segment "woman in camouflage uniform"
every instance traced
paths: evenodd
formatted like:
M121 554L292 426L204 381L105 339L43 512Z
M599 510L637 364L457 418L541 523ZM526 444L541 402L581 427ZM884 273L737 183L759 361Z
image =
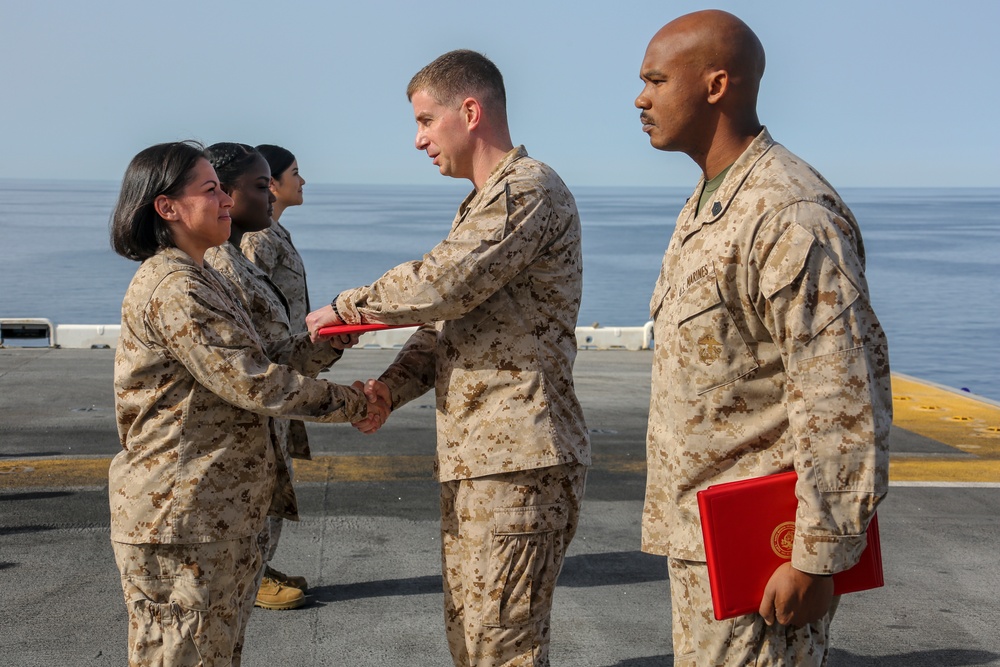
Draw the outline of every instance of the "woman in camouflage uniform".
M266 343L287 338L294 333L307 338L303 321L299 332L290 323L290 299L269 276L251 262L241 251L241 242L249 235L266 232L271 225L272 205L276 198L270 189L271 174L268 162L255 148L245 144L224 142L209 146L207 154L219 178L222 189L233 198L231 234L228 242L207 251L205 260L232 283L232 293L248 312L257 332ZM254 605L267 609L284 611L304 605L307 583L304 577L286 575L270 566L279 541L284 519L298 520L297 504L292 484L293 470L292 457L309 458L309 449L304 429L292 429L293 422L285 419L272 419L271 427L278 465L278 476L266 527L261 536L265 565ZM316 345L316 360L326 368L339 359L342 353L339 341L334 348L326 344Z
M301 177L295 156L290 151L275 145L263 144L255 147L268 163L271 174L269 185L273 200L270 227L257 231L248 231L241 239L240 246L243 252L251 261L274 281L288 301L289 318L293 333L306 332L305 319L310 310L305 268L302 258L292 241L291 233L279 221L284 209L303 204L302 188L306 181Z
M269 417L291 417L327 422L359 421L375 411L360 391L308 377L272 360L311 370L315 347L298 337L266 344L256 332L245 309L228 292L226 280L203 262L206 250L229 239L233 200L220 188L217 176L200 145L184 142L155 145L137 154L127 169L111 223L111 242L117 254L142 262L123 300L121 332L115 362L115 402L122 451L112 461L109 473L111 536L129 615L129 665L240 665L244 630L252 607L261 558L257 537L263 528L276 474L276 458L270 443Z

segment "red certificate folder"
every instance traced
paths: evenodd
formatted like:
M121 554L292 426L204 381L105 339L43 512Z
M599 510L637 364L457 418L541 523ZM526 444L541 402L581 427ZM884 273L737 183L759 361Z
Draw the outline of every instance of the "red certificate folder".
M335 325L323 327L318 330L318 335L322 337L327 337L336 335L353 334L358 334L372 331L420 326L419 324L392 325L376 323L366 323L362 324L347 324Z
M772 574L782 563L791 559L797 501L794 490L797 476L794 471L711 486L697 494L715 617L720 620L758 611L765 587ZM867 530L867 545L859 561L854 567L833 576L835 595L880 587L884 585L877 516L873 516Z

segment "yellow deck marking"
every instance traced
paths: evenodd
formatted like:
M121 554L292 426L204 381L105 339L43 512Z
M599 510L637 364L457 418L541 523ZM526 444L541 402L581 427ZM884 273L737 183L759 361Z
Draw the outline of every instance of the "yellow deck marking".
M106 485L110 461L110 457L98 458L50 459L38 459L0 460L0 488L62 487Z
M953 447L972 456L966 459L925 456L894 455L890 463L890 481L961 482L1000 482L1000 406L903 376L893 375L894 425ZM296 481L306 483L329 482L384 482L433 479L433 456L345 456L322 454L309 461L295 461ZM106 486L110 457L64 459L52 458L0 459L0 489L88 486ZM641 457L597 453L594 457L594 470L603 472L644 475L647 466Z
M991 483L1000 482L1000 460L940 460L917 458L894 457L890 461L890 469L889 476L890 482L909 481L958 482L973 483Z
M319 455L311 461L295 461L296 481L301 483L386 482L413 480L433 480L433 456L353 456ZM50 459L29 459L7 460L0 463L0 489L17 489L47 487L90 487L106 485L110 458ZM893 457L890 463L890 481L1000 482L1000 460L945 460L928 457ZM600 455L595 457L594 471L624 474L645 475L645 461L633 457Z
M1000 406L977 399L972 396L933 386L905 376L893 375L892 382L893 387L894 425L953 447L982 459L1000 460Z
M295 461L296 482L327 482L433 480L433 456L352 456L318 455L311 461ZM0 461L0 488L102 486L107 484L110 457L59 459L13 459Z
M294 465L296 481L307 482L335 482L429 480L433 479L434 456L352 456L318 455L309 461L296 460Z

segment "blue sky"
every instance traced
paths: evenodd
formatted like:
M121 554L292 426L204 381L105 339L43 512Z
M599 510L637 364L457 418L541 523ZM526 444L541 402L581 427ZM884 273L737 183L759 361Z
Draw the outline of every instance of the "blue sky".
M502 3L430 1L215 2L25 1L2 0L0 7L0 124L4 137L0 178L119 179L131 155L151 143L186 138L281 144L295 152L305 177L315 183L441 183L437 170L413 146L414 125L404 86L416 71L439 54L455 48L474 48L493 58L506 77L513 140L556 168L570 185L693 186L699 173L687 156L654 151L641 131L633 101L640 89L638 70L648 38L663 24L683 13L711 6L735 12L757 32L766 48L768 63L761 94L760 116L776 139L820 169L835 186L1000 186L1000 91L996 70L1000 62L1000 3L993 0L882 2L877 0L717 2L563 2L511 0Z

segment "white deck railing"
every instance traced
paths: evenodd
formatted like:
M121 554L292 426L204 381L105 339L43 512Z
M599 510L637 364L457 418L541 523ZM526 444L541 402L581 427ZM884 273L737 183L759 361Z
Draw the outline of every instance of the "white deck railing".
M55 325L49 319L35 318L0 318L0 346L29 344L35 342L52 347L69 348L116 348L121 325ZM576 332L578 349L590 349L609 350L613 349L636 350L652 349L652 321L642 326L626 327L577 327ZM412 328L371 332L362 334L358 348L393 349L402 347L411 334Z

